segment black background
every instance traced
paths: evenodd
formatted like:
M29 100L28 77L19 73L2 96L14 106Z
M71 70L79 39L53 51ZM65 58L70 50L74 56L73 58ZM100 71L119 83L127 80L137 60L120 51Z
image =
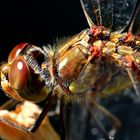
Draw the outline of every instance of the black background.
M21 42L27 42L40 46L49 43L53 44L53 42L56 38L60 38L73 35L88 27L87 23L82 10L79 0L61 0L57 1L51 0L41 0L37 1L29 0L14 0L10 1L6 0L4 1L0 1L0 61L4 61L7 60L8 55L12 48L17 44Z

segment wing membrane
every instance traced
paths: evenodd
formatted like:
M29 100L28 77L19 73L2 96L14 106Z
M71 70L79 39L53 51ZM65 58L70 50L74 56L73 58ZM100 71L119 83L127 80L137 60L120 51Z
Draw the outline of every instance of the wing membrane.
M101 20L100 22L101 18L100 5L98 0L80 0L82 5L82 7L86 16L88 22L90 27L94 25L98 25L101 24Z
M81 0L82 5L83 9L88 21L91 20L92 24L89 24L91 28L91 25L102 25L109 29L111 31L123 31L127 26L130 22L135 8L136 6L137 0ZM138 19L140 19L139 17Z
M88 21L89 21L89 17L92 22L92 25L102 25L109 28L112 26L112 21L111 23L110 17L112 20L112 0L81 0L82 5L83 9ZM91 23L90 26L91 28ZM88 18L87 16L88 14Z
M134 23L134 25L132 29L132 32L136 34L140 34L140 12L138 16L137 14L137 19Z
M137 0L114 0L113 3L113 25L112 30L115 31L123 31L127 26L130 22L135 8L136 6Z
M136 7L131 20L129 27L129 31L130 31L135 34L139 34L140 32L140 1L138 1L136 5Z
M113 22L112 23L113 19L113 0L100 0L100 7L101 11L102 25L109 29L111 29L112 28Z

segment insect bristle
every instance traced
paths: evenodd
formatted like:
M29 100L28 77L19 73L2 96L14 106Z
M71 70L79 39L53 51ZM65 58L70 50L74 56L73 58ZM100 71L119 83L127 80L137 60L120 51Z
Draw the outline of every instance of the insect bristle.
M71 94L63 91L61 87L60 86L56 86L53 92L56 96L57 94L57 96L59 99L63 99L63 102L66 104L70 102L74 102L77 101L82 100L83 96L81 96L74 94L71 93Z

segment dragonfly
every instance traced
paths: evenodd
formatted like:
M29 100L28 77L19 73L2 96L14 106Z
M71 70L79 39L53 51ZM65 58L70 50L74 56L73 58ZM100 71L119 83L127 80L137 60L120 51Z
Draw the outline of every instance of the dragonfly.
M121 124L120 120L106 109L99 105L96 99L102 97L107 97L116 93L129 87L133 87L136 94L136 99L140 98L138 87L139 80L140 50L140 35L139 29L140 13L139 15L140 8L140 4L139 0L124 0L126 1L118 0L80 0L85 16L89 25L89 28L84 30L78 34L69 39L65 42L54 47L50 46L40 48L40 47L27 43L20 43L11 51L8 57L8 62L1 66L1 86L4 92L9 96L17 100L22 101L29 100L27 101L38 102L45 101L42 111L33 126L29 128L25 128L17 126L20 129L27 132L36 132L47 113L54 97L62 98L66 102L77 100L86 101L85 104L95 119L97 119L92 112L90 106L97 108L112 121L116 128L120 128ZM109 139L111 137L102 129L106 137ZM15 126L15 124L10 123L6 120L0 120ZM99 127L102 128L102 127L99 123Z

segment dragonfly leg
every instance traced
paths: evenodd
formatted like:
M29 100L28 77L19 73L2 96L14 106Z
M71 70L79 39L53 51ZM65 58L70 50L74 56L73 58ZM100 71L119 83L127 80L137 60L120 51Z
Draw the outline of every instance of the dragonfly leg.
M92 102L94 106L106 116L110 119L115 126L116 128L120 128L121 126L121 122L117 117L104 107L96 102L94 101Z
M53 97L51 93L47 96L47 97L42 111L35 123L32 127L27 130L32 133L36 132L36 131L39 127L45 117L48 112L49 106L50 108L51 102Z
M115 134L117 130L117 129L121 127L121 121L113 114L108 110L101 105L96 102L95 99L93 99L91 100L86 103L88 107L87 108L90 113L94 119L95 123L97 127L102 133L105 139L109 140L114 139ZM97 118L95 114L97 114L93 111L93 107L94 108L101 112L104 116L108 118L108 120L112 122L113 126L110 131L108 131L104 128L103 123L102 125L99 119L100 118Z
M58 98L55 109L52 111L48 111L47 116L52 117L58 115L60 115L60 110L61 102Z
M101 133L102 131L102 134L105 139L106 140L111 140L111 138L107 131L106 130L103 126L100 121L95 115L96 114L92 113L91 114L95 122L95 124L100 131Z

